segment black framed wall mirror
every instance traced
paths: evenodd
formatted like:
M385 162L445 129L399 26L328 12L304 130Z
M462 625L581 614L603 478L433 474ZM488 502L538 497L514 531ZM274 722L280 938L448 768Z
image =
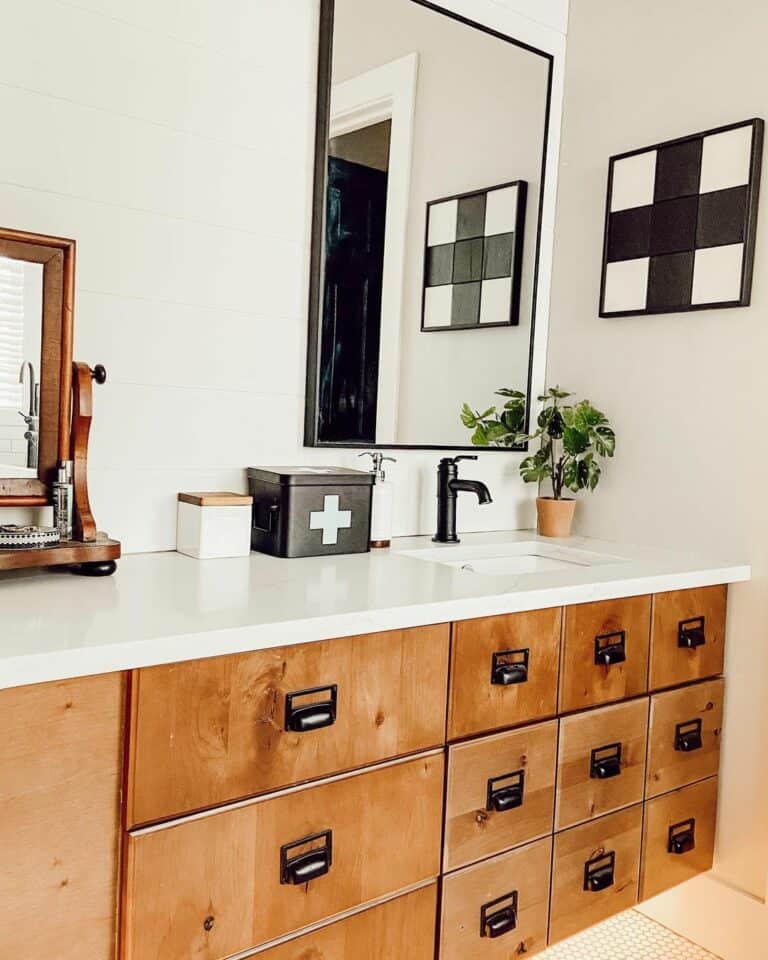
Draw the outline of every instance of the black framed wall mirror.
M552 55L422 0L321 0L318 101L304 444L317 446L468 449L470 436L458 417L463 402L485 410L499 387L516 387L530 394L553 65Z

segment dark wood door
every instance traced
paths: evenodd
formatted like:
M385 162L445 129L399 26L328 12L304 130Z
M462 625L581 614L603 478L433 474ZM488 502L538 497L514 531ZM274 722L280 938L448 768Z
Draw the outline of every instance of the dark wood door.
M381 317L382 283L387 184L387 173L337 157L330 157L328 171L325 292L321 348L319 437L320 441L375 442Z

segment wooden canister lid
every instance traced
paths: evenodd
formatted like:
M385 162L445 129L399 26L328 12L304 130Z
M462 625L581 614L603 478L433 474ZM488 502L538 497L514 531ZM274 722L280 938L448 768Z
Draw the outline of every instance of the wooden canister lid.
M178 501L202 507L231 506L251 506L253 502L253 496L231 492L213 491L205 492L179 492Z

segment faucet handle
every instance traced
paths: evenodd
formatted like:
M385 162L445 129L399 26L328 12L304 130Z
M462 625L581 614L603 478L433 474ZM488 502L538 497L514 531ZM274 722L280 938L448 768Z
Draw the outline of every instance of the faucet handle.
M440 463L446 465L455 465L463 460L476 460L478 459L477 455L462 455L455 457L446 457L441 459Z

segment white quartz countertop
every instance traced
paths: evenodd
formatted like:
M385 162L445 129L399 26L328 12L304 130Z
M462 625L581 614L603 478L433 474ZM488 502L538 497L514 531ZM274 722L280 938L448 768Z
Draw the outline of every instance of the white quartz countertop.
M397 539L392 548L361 555L287 560L257 554L241 559L199 561L173 553L131 555L121 559L114 577L98 580L77 577L68 572L24 572L0 575L0 689L15 686L350 635L641 594L749 580L750 566L704 553L675 552L578 538L545 542L611 556L603 565L566 567L514 575L482 575L406 555L406 551L442 549L425 537ZM539 541L530 531L462 535L462 546L471 551L484 546Z

